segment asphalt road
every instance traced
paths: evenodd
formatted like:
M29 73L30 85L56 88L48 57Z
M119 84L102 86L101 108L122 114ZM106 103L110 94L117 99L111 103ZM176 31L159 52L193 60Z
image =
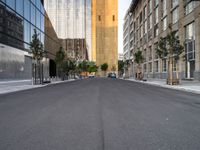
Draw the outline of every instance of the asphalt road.
M200 150L200 95L183 92L146 85L129 81L109 79L88 79L54 85L41 88L3 95L0 95L0 150Z

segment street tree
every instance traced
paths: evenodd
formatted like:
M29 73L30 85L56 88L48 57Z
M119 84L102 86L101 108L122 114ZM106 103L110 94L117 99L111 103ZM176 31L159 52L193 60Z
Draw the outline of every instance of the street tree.
M101 65L101 69L104 73L105 76L106 74L106 72L108 68L108 64L106 63L105 63Z
M138 51L134 53L134 61L137 65L136 79L137 79L141 80L143 77L141 64L143 63L144 59L142 52L143 51L138 50Z
M172 27L173 26L169 25L169 29L170 31L168 35L164 38L161 37L158 43L156 50L156 52L159 58L164 59L166 59L168 62L168 73L167 84L171 85L175 84L179 84L178 67L177 68L178 61L180 57L184 50L184 48L180 43L179 37L176 35L176 31L172 31ZM174 79L173 72L173 65L176 66L177 70L176 71L176 79Z
M43 58L45 53L43 44L39 39L39 33L37 33L36 29L34 29L34 33L32 37L32 41L30 43L30 48L34 62L34 66L35 74L34 72L35 85L36 83L37 73L38 71L40 82L41 85L43 79L43 75L42 72L44 71L41 71L41 61Z
M94 63L96 62L90 61L88 63L87 71L90 73L95 72L93 73L97 72L98 68L98 66Z
M57 74L60 78L62 76L63 78L63 66L64 68L63 64L65 59L65 52L61 46L60 49L56 52L56 56L55 59L57 71Z
M123 60L118 60L118 66L119 76L123 75L124 71L124 64Z

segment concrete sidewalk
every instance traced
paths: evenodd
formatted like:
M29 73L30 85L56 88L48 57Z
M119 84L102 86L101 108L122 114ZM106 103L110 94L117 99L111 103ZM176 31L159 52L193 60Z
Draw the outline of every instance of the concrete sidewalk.
M196 81L189 81L181 80L180 83L181 81L180 85L172 85L174 86L168 85L166 84L166 80L164 79L147 79L147 81L142 81L136 80L132 78L128 78L130 79L125 79L127 80L141 83L146 84L158 86L162 87L167 88L178 90L190 92L198 94L200 94L200 82Z
M6 81L4 80L5 81L0 81L0 94L5 94L15 92L31 89L42 87L44 87L48 85L57 84L67 82L76 81L73 79L68 79L70 80L60 81L54 81L48 84L40 85L34 85L32 84L32 80L20 80Z

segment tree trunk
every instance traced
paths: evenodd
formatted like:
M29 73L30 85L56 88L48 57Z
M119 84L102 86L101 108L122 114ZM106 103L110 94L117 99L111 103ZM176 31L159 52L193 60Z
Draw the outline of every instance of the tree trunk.
M179 67L177 61L176 64L176 74L177 84L180 84L179 71Z
M169 72L168 83L169 85L173 85L173 60L170 56L169 61L169 65L168 69L169 67L168 72Z
M137 69L137 79L140 80L142 79L142 73L140 64L138 64Z
M36 86L37 82L37 64L34 64L34 83Z

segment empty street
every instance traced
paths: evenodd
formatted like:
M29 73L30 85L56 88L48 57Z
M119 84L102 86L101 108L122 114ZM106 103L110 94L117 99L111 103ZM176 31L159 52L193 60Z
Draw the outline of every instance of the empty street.
M72 82L46 86L46 87L23 91L4 95L0 95L0 150L200 150L200 95L173 90L161 88L143 84L122 80L101 78L80 80Z

